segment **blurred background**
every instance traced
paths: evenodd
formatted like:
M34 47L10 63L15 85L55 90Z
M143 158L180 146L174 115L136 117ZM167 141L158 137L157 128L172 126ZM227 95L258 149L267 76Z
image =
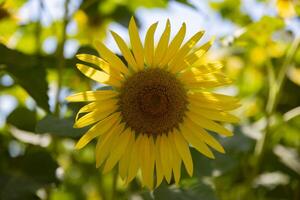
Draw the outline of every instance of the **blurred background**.
M248 200L300 200L300 10L300 0L129 0L0 0L0 199L7 200L47 199L56 200L69 200L78 199L101 200L125 199L138 200ZM95 39L103 40L105 44L115 52L120 53L108 30L115 30L128 41L127 26L131 16L135 16L143 39L149 25L159 20L158 30L155 36L157 42L164 27L166 20L170 18L173 37L183 22L187 24L187 39L198 30L205 30L206 34L201 43L212 37L217 38L206 59L220 60L224 65L224 72L234 80L234 85L224 88L218 88L217 92L236 96L241 99L242 106L234 112L242 119L238 125L225 125L236 134L230 138L219 138L227 153L223 155L216 153L216 160L210 160L191 149L194 163L194 177L189 177L183 169L180 186L163 184L158 188L151 192L142 187L138 179L125 186L115 171L104 175L96 168L94 154L95 143L91 143L82 150L74 150L74 143L87 129L72 129L75 113L82 104L67 104L64 98L70 94L81 91L98 89L102 86L82 76L75 67L77 60L73 57L77 52L97 54L92 45Z

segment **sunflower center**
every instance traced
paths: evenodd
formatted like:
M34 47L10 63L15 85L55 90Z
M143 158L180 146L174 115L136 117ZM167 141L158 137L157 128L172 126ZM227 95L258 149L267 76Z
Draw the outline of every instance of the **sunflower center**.
M124 83L120 93L120 110L122 114L122 117L127 126L131 127L135 132L155 135L160 134L167 133L177 126L183 119L187 104L187 100L186 93L182 85L174 75L162 69L153 68L151 69L146 69L135 74L127 79Z
M168 99L167 97L160 88L162 87L155 86L157 87L152 86L154 87L146 88L142 91L141 92L139 96L139 102L140 110L144 112L144 114L148 115L152 115L153 117L157 116L157 117L161 116L167 112L168 110Z

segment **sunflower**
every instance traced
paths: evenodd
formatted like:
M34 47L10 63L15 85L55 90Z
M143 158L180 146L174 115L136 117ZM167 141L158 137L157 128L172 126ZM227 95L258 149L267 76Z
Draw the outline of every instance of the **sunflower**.
M76 145L77 150L82 148L93 139L97 137L96 152L96 167L103 166L103 173L108 172L118 165L120 177L128 183L141 173L142 184L150 189L159 186L164 178L169 184L173 179L177 185L180 180L182 162L191 177L193 173L193 164L189 146L194 148L207 157L213 159L214 155L210 148L214 149L219 152L224 153L224 149L217 140L212 137L208 131L215 132L223 136L232 136L231 132L223 127L220 122L235 122L239 120L228 112L239 106L238 100L232 97L209 92L214 87L226 85L232 82L220 72L222 65L216 62L204 62L201 58L212 44L211 40L199 47L195 47L196 43L200 40L204 33L203 31L198 32L189 39L186 43L182 44L186 33L186 26L184 22L172 41L170 41L170 24L169 19L155 49L154 44L154 35L158 23L152 24L146 34L144 45L142 44L134 18L129 22L129 33L131 45L131 51L123 40L117 33L110 31L124 57L124 62L101 42L95 42L95 46L102 58L87 54L80 54L76 57L84 62L94 65L96 68L82 64L77 64L77 68L86 76L100 83L112 86L107 90L87 91L69 96L67 100L71 102L90 102L80 109L76 117L74 127L79 128L92 125L90 129L82 136Z

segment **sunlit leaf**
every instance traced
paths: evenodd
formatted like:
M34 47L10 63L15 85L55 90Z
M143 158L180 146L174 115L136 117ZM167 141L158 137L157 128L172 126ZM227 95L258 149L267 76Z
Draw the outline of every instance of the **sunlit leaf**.
M239 37L237 41L239 44L248 45L265 45L268 41L272 39L271 37L275 31L279 30L283 28L284 24L283 20L279 18L267 16L263 16L258 22L252 23L251 24L247 26L246 31Z

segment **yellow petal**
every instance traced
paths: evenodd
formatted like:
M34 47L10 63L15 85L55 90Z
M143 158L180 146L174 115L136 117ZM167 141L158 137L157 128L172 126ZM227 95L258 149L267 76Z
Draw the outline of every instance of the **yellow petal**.
M128 127L126 130L117 137L114 143L113 145L112 143L113 148L110 153L104 167L103 172L104 173L106 173L110 171L116 164L120 159L124 152L132 136L131 131Z
M159 147L160 149L161 138L160 134L159 136L157 136L155 143L155 159L156 163L155 161L156 169L156 180L157 178L156 187L158 187L160 185L163 179L163 171L161 159L160 152Z
M186 78L196 76L200 76L204 74L212 73L216 73L220 72L220 69L224 66L220 63L218 62L211 62L209 63L208 63L197 65L194 66L185 70L178 74L178 77L184 77Z
M90 91L82 92L68 96L66 99L67 101L72 102L77 102L94 101L101 101L113 98L117 96L118 94L118 93L112 90L100 90L98 91Z
M129 140L128 145L123 155L120 160L119 165L119 173L122 179L126 179L127 175L128 177L128 173L129 163L131 158L132 148L135 141L135 133L133 132L130 133L134 136L132 137L130 137L130 142Z
M109 115L115 112L118 108L118 107L115 103L113 106L113 104L111 105L107 105L100 108L96 109L89 113L83 116L77 120L77 118L74 125L75 128L82 128L82 127L90 125L103 119ZM81 111L77 112L80 113Z
M206 156L213 159L215 158L213 154L209 148L203 141L198 139L195 135L191 133L191 131L187 128L185 124L184 124L180 126L180 128L181 132L185 139L195 148L201 153Z
M138 71L137 64L131 52L126 44L126 42L116 33L112 31L111 30L112 36L113 36L123 55L127 62L128 62L130 68L131 67L134 71Z
M80 149L82 148L94 138L104 134L110 130L115 124L119 122L120 118L120 113L115 113L113 114L99 122L87 131L80 139L77 143L75 147L76 149Z
M232 110L237 108L240 106L237 99L231 96L221 95L223 94L218 94L207 92L198 92L196 93L188 93L189 102L192 106L196 106L200 108L204 108L218 110Z
M225 151L221 144L212 136L206 131L201 127L190 120L189 119L185 119L185 123L189 130L191 130L191 133L195 135L198 139L203 141L210 146L221 153L225 153Z
M76 116L75 121L77 121L80 115L80 114L93 111L104 112L110 110L115 110L117 105L118 101L117 99L109 99L111 100L106 100L102 101L92 102L82 107L78 112Z
M192 176L193 174L193 163L189 148L188 144L184 138L181 134L176 128L174 131L174 134L170 135L172 136L173 142L176 146L176 148L182 159L186 169L189 175Z
M233 83L230 81L225 82L211 81L203 81L199 82L189 83L185 84L185 88L192 91L195 90L199 90L200 88L205 89L218 87L225 86Z
M130 159L128 171L128 176L126 181L127 183L131 181L136 175L140 165L139 158L140 151L139 146L141 138L141 136L140 134L134 142L132 149L131 157Z
M154 166L154 152L153 154L154 148L154 144L152 136L148 137L146 134L144 137L144 150L143 161L147 161L145 162L144 163L144 171L142 168L142 176L145 177L145 182L148 187L148 188L152 189L153 188L153 184ZM143 166L142 164L141 166Z
M155 149L153 137L150 136L149 139L150 150L149 155L149 185L150 187L148 188L152 189L154 185L154 175L155 159L155 152L154 147Z
M76 57L80 60L96 65L105 72L110 75L114 77L115 79L122 80L122 77L118 75L117 71L112 68L107 62L100 58L96 56L88 54L77 54Z
M184 44L176 54L174 57L174 59L169 63L169 67L168 68L171 72L176 73L182 70L181 66L184 64L184 59L185 57L188 53L201 38L203 36L204 32L205 31L201 31L199 32L198 32Z
M187 112L187 115L189 119L190 119L197 124L202 127L208 130L209 130L213 131L224 136L231 136L234 134L228 130L224 128L224 127L217 123L205 118L200 115L195 114L190 112Z
M141 151L140 161L141 165L141 169L143 181L148 188L153 188L153 178L150 177L153 177L153 173L152 169L154 166L154 160L151 156L151 149L152 151L150 144L152 137L149 138L146 134L144 134L141 141L141 145L140 149Z
M213 110L209 109L195 107L191 105L188 105L188 108L190 111L202 116L208 119L216 121L227 122L235 123L239 122L239 118L226 112Z
M121 85L121 84L120 80L118 80L107 74L101 71L96 70L93 68L86 65L80 64L76 64L77 67L83 74L91 79L104 84L110 85L116 87L120 87Z
M118 56L116 55L110 50L101 42L99 41L95 41L95 46L97 50L103 59L107 61L110 65L113 70L115 71L124 73L125 75L128 74L128 69Z
M101 138L99 137L96 147L96 166L97 168L100 167L107 157L112 149L114 148L112 145L115 141L118 136L124 129L125 125L123 123L115 126L105 135L102 137Z
M234 97L221 94L219 94L208 92L197 92L195 93L190 93L188 94L189 98L196 99L194 100L199 100L201 101L203 99L210 100L214 102L234 103L235 103L239 102L237 101L239 100Z
M231 84L232 82L231 80L222 74L220 73L211 73L207 74L203 74L198 76L184 77L181 76L178 78L182 81L186 88L190 89L209 88L226 85Z
M138 146L139 151L139 155L138 157L140 164L141 168L142 180L142 186L147 185L148 182L147 177L146 169L148 164L148 160L143 157L147 154L147 150L148 148L146 146L148 141L145 140L147 140L145 135L143 133L141 136L141 139Z
M180 29L174 38L171 42L168 48L167 53L160 64L161 67L163 67L167 66L168 63L174 56L178 51L180 47L185 36L186 30L186 25L187 24L183 23Z
M172 171L171 163L172 161L172 155L170 151L170 145L167 136L164 134L161 136L160 147L159 147L161 159L164 175L168 183L170 183Z
M240 106L236 105L238 104L228 104L221 102L215 102L205 99L201 100L193 100L189 99L189 104L192 109L199 109L203 108L204 109L208 109L218 111L227 111L235 109Z
M178 185L180 180L181 170L181 159L179 154L176 148L176 146L174 142L173 143L173 138L172 134L175 134L173 133L169 134L168 137L170 141L169 145L170 144L173 160L172 165L174 177L176 185Z
M132 47L132 50L139 69L140 70L142 70L144 67L144 56L143 47L139 36L138 29L135 22L134 18L132 17L129 24L129 34Z
M200 74L207 73L218 72L219 70L223 68L223 64L219 62L215 61L217 62L210 62L203 64L198 65L194 65L194 68L198 70L199 74L202 73ZM197 72L195 72L193 73L197 75Z
M162 35L159 41L155 51L154 61L153 65L154 67L158 66L161 61L164 57L167 51L169 41L170 37L170 22L171 21L167 20L165 30Z
M148 66L149 67L153 65L154 53L154 34L158 24L157 22L153 24L152 24L148 30L145 39L145 46L144 44L145 52L145 61Z
M192 65L200 59L198 58L201 58L209 49L212 45L213 44L213 40L211 40L209 41L203 45L198 48L193 52L186 57L185 60L188 65Z

